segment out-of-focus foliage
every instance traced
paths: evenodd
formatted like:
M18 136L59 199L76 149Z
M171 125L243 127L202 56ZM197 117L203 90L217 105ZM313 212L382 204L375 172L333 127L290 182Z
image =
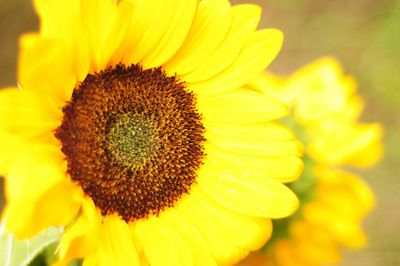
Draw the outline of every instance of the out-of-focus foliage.
M0 227L0 261L6 264L3 266L24 266L30 264L37 254L44 250L50 245L57 242L60 237L62 233L62 228L54 227L49 228L31 239L21 240L16 239L12 234L4 232L3 223ZM46 251L54 253L55 247L54 248Z

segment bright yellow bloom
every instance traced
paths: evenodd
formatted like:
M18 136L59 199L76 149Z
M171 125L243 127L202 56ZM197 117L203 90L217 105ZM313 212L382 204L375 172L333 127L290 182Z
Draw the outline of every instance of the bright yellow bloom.
M289 185L300 198L301 206L298 212L292 216L274 223L274 233L270 242L258 253L251 255L242 265L288 266L293 265L316 266L339 262L342 247L357 249L365 246L366 238L360 225L365 215L369 213L374 204L374 198L370 189L359 176L343 170L344 167L362 167L374 165L382 153L381 135L382 131L380 124L366 124L357 122L363 106L361 98L355 94L355 80L351 77L344 75L338 62L331 58L322 58L302 68L287 78L265 74L261 75L251 86L255 89L261 91L268 95L272 94L288 104L293 111L293 116L286 122L298 132L305 146L305 170L300 179Z
M287 107L268 96L246 90L244 86L266 68L281 47L282 35L277 29L256 30L261 12L260 7L253 5L232 6L226 0L122 0L35 0L34 4L40 17L40 32L24 35L21 40L21 50L19 58L19 89L11 88L0 91L0 173L6 176L7 205L3 215L7 229L20 238L33 236L49 226L66 226L59 248L59 263L64 264L74 258L84 258L84 265L202 265L231 264L263 245L271 235L271 218L281 218L293 213L299 204L296 196L282 183L295 180L301 170L300 149L291 131L273 121L287 114Z

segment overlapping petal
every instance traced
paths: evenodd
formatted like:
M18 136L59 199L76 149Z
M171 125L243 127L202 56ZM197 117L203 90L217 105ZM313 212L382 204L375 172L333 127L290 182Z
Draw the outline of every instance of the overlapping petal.
M218 47L222 43L226 36L231 25L231 19L232 15L230 3L225 0L218 1L212 0L204 0L199 3L198 10L190 30L188 33L185 41L175 55L166 63L164 67L168 73L183 75L188 73L199 67L201 63L205 61Z
M203 188L204 192L208 194L223 206L234 211L253 216L279 218L286 216L296 210L298 206L298 201L296 196L285 186L279 182L273 179L249 169L239 166L233 165L228 168L226 168L213 158L206 160L204 167L199 171L198 181L199 185Z
M211 55L205 60L194 70L187 74L182 75L182 79L189 83L196 83L207 80L220 73L234 62L237 57L250 36L255 30L258 24L261 14L261 9L255 5L238 5L231 8L232 16L232 21L228 32L222 43L218 45Z
M270 97L265 96L258 93L243 89L227 93L215 95L215 97L208 97L200 94L197 99L197 105L199 109L204 110L202 114L203 114L204 119L212 122L240 124L249 124L265 122L282 117L287 113L287 108L281 103Z
M57 225L64 226L68 224L78 212L80 205L80 190L69 180L65 178L65 164L63 164L61 156L54 146L41 146L37 145L29 148L17 158L11 171L6 178L5 189L7 200L7 204L4 216L7 230L14 232L17 237L22 238L30 237L45 229L50 225Z
M129 225L117 216L106 216L100 226L100 229L98 233L96 247L95 251L88 255L85 259L83 263L84 266L101 266L114 265L118 266L131 265L136 266L140 265L139 257L131 235Z
M40 99L38 94L28 91L15 88L9 88L7 89L3 89L0 94L0 130L4 133L12 135L12 137L18 137L27 139L38 138L44 135L50 135L51 131L58 127L61 115L61 112L56 108L55 103L46 97L44 99ZM6 149L6 144L2 148Z

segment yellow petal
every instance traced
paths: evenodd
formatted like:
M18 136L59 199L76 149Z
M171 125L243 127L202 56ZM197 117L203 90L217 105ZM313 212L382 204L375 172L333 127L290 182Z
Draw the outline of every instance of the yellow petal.
M84 29L87 34L90 54L91 66L91 71L95 71L97 72L104 69L110 61L112 56L115 52L116 48L120 45L130 26L133 9L132 3L124 1L117 5L113 0L86 0L80 2L81 17Z
M211 147L207 151L207 156L216 160L221 161L222 164L231 165L231 164L240 166L263 174L284 183L291 182L295 180L299 177L302 172L303 168L303 162L299 157L295 156L249 156L244 154L238 153L226 152L218 148L214 145L208 142L207 147Z
M164 67L167 73L171 75L175 74L182 75L187 73L193 70L209 57L219 46L225 37L231 24L231 7L228 1L223 0L219 1L211 0L200 1L197 13L194 19L193 24L187 36L185 41L174 56L168 61Z
M209 195L223 206L233 211L236 211L248 215L260 217L281 218L289 215L297 209L298 205L298 200L294 193L281 183L264 175L258 175L255 171L236 165L229 165L229 167L217 161L206 158L203 165L198 174L198 185Z
M263 122L279 118L283 116L287 113L287 108L282 104L271 98L259 93L246 90L238 90L238 91L211 96L207 95L199 94L197 98L197 106L206 120L214 122L223 123L246 124Z
M80 15L82 22L83 30L87 36L88 45L91 67L91 71L98 71L105 66L100 58L104 43L108 34L107 34L110 30L112 23L109 23L114 20L114 18L116 11L116 6L114 2L110 0L102 0L98 1L92 0L84 0L79 2L79 7Z
M80 190L68 178L65 174L66 168L60 159L59 151L54 147L35 147L35 150L18 158L10 174L6 178L5 189L7 202L5 214L6 216L6 226L8 230L14 232L17 237L22 238L33 236L47 227L59 225L63 226L68 224L76 214L80 206Z
M0 156L0 176L4 176L8 175L13 167L16 160L21 153L26 149L26 145L25 141L17 137L13 134L3 133L5 132L0 132L0 145L1 149Z
M25 154L27 151L32 150L33 145L39 145L45 144L47 145L53 143L54 139L45 137L43 138L41 137L37 139L30 139L28 141L20 136L18 136L17 132L11 133L4 132L0 132L0 145L1 149L0 160L0 176L5 176L9 175L11 171L14 167L16 161L21 154Z
M74 27L79 20L79 4L80 0L61 1L53 0L33 0L34 6L40 18L40 30L43 36L47 38L51 38L68 39L73 37L77 29Z
M34 34L23 36L20 41L20 53L19 60L18 79L23 89L32 91L43 96L43 98L48 98L54 101L55 105L60 108L64 106L65 102L71 98L72 92L76 84L76 73L72 50L67 44L62 41L53 39L46 39Z
M285 91L294 96L296 96L291 99L294 100L296 118L303 123L311 123L323 119L328 115L346 109L346 102L349 97L347 87L342 80L343 78L342 70L340 65L336 60L329 58L322 58L300 69L290 76L285 86Z
M56 108L44 95L41 99L37 94L28 91L11 88L9 89L0 90L0 128L3 132L24 138L28 138L41 136L44 134L49 134L60 125L61 111Z
M204 265L216 266L216 262L207 244L197 228L192 225L180 212L175 209L172 209L165 212L163 216L163 221L176 233L182 238L185 239L191 249L193 259L192 263L199 266Z
M320 263L325 262L335 263L339 258L339 251L337 245L333 240L330 234L323 228L309 224L300 220L298 220L290 225L290 233L294 239L298 242L296 249L301 254L299 254L302 259L309 258L313 261L316 261Z
M216 146L228 152L239 153L254 156L276 156L297 155L301 155L301 148L298 142L295 140L292 132L280 125L271 123L246 125L246 126L231 124L219 124L207 122L203 124L206 126L207 130L205 135L206 139Z
M104 35L104 45L100 51L99 60L100 58L98 69L101 70L105 67L110 65L114 63L113 55L117 53L128 32L131 25L131 18L133 15L133 4L127 1L121 1L118 5L117 9L115 9L111 26L109 31L107 35Z
M331 239L351 248L361 248L366 242L366 238L360 226L362 220L374 205L374 197L369 187L356 175L350 173L321 166L316 166L313 172L318 179L317 187L315 195L315 200L304 206L303 212L303 216L306 221L311 224L315 224L324 229L329 234Z
M338 60L333 57L322 57L312 62L301 68L291 75L290 80L295 80L297 79L303 81L308 81L311 79L319 79L328 83L336 79L333 77L342 75L343 71L341 64Z
M306 205L303 212L306 220L313 224L316 224L327 232L328 232L333 241L337 241L346 246L352 248L360 248L364 246L366 242L366 238L360 226L361 220L353 216L353 212L358 212L356 205L346 209L347 205L350 201L341 200L340 195L334 195L332 200L336 199L336 205L327 203L320 199L316 202Z
M138 63L146 56L150 54L157 46L161 41L170 24L173 19L174 10L178 1L174 0L139 0L133 1L135 5L134 11L132 17L131 26L127 33L127 37L123 42L121 48L121 60L127 65Z
M288 106L292 102L295 95L289 91L283 89L286 81L285 77L282 77L275 74L267 73L264 72L260 74L248 84L250 88L260 92L271 97L273 97Z
M201 216L201 212L198 212L198 207L193 204L189 194L188 200L183 200L178 208L179 212L192 224L196 227L198 231L202 236L214 257L218 265L231 265L243 258L250 252L239 247L230 241L224 239L222 234L219 232L219 228L214 226L215 224L205 220L206 217ZM193 187L191 193L197 188Z
M382 141L383 130L382 125L378 124L362 124L354 127L356 131L358 136L357 141L354 141L348 151L349 157L345 159L345 163L357 167L368 167L372 166L378 162L382 158L383 152L384 147ZM342 145L343 146L347 145L344 142Z
M98 243L98 239L101 223L101 214L96 208L92 200L88 198L84 198L82 201L82 205L76 220L66 227L63 234L58 248L59 250L59 262L66 264L71 260L77 258L83 258L87 256L96 249Z
M316 136L309 145L309 152L312 157L319 161L334 164L339 164L352 165L358 167L364 167L371 166L379 160L382 154L382 145L381 140L383 128L378 124L362 124L348 125L341 123L339 123L325 130ZM335 134L332 136L332 130L335 130Z
M283 35L279 30L271 29L264 29L251 34L248 40L242 49L239 55L232 64L221 73L208 80L188 85L192 90L201 93L213 93L217 92L228 91L242 86L257 77L273 60L281 48L283 40ZM191 81L185 78L186 81L191 82Z
M97 250L85 258L83 265L86 266L110 266L108 265L123 266L130 265L135 266L139 266L139 259L128 224L116 215L105 216L98 235Z
M278 265L297 266L302 265L313 266L317 266L321 264L321 262L316 262L313 256L308 256L300 252L299 247L302 243L298 243L290 239L278 239L274 244L274 251L271 260Z
M40 34L45 39L54 39L61 40L67 44L70 47L73 54L73 58L75 63L75 71L77 79L81 81L85 78L89 70L89 53L88 40L82 23L80 9L80 0L61 1L55 0L33 0L35 7L40 17Z
M230 29L222 43L218 47L200 66L193 71L182 76L182 79L189 83L194 83L206 80L216 75L225 69L234 62L242 48L247 41L250 35L257 27L261 14L261 10L259 6L253 5L237 5L232 8L232 23Z
M167 29L163 34L163 35L154 49L141 61L141 65L146 69L160 66L173 56L180 47L185 39L188 32L192 24L196 10L197 10L198 0L186 0L184 1L175 1L172 17Z
M172 229L169 225L165 223L162 216L160 217L153 217L143 220L138 221L134 228L134 233L143 246L144 252L150 265L158 266L167 265L175 265L180 266L189 265L193 265L193 256L190 247L185 239Z
M223 207L199 188L194 188L190 194L190 203L188 202L193 210L195 210L204 221L204 223L209 223L209 227L213 227L224 239L233 243L243 249L251 251L261 248L269 238L272 232L272 225L270 220L247 216Z
M375 200L374 195L370 187L360 177L355 174L348 172L318 165L313 168L313 173L318 179L318 190L322 190L320 194L328 196L332 195L333 199L335 190L341 192L343 191L349 196L346 198L352 198L356 202L355 205L358 210L353 210L353 214L357 214L360 210L362 217L373 208L375 204ZM330 193L325 193L328 189Z

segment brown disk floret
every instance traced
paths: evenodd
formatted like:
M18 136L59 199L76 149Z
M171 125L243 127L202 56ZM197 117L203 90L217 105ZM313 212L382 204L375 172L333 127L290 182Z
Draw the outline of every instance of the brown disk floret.
M74 90L71 101L63 108L64 117L61 125L57 130L55 135L62 142L62 151L66 156L68 164L68 173L73 181L79 184L86 194L90 196L103 215L117 213L127 222L158 214L167 207L171 207L184 193L188 193L191 185L195 182L197 171L201 164L203 156L204 128L201 122L201 117L195 107L195 97L193 93L186 91L185 86L174 77L168 77L160 68L144 70L138 65L124 66L124 64L89 76Z

